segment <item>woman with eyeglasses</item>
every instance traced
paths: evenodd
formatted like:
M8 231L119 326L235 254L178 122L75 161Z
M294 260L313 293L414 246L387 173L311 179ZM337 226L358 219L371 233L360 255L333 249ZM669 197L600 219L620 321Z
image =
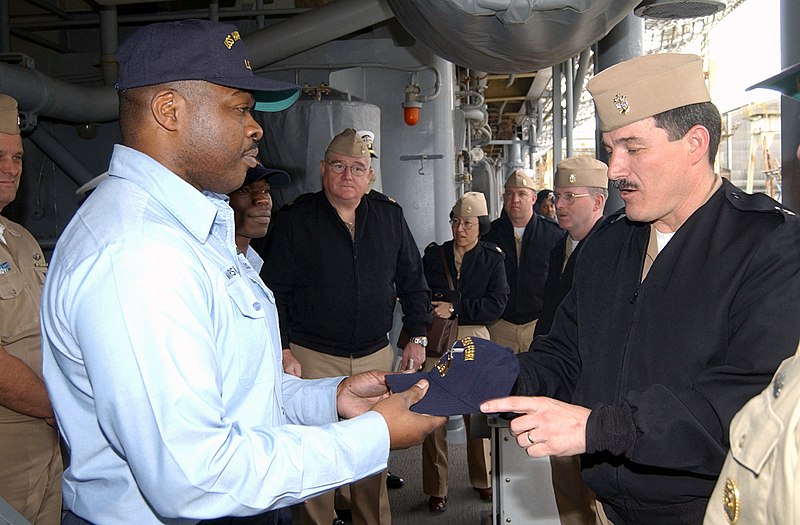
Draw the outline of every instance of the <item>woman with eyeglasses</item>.
M453 239L440 245L432 243L426 248L423 260L424 273L432 294L433 315L442 318L458 317L458 338L470 336L490 339L487 324L496 321L504 311L509 293L502 250L492 243L480 240L480 236L489 231L490 223L485 196L479 192L468 192L456 202L450 214ZM448 457L445 427L439 427L423 442L423 492L429 496L429 508L431 512L443 512L447 506ZM470 481L481 499L492 500L488 439L470 437L470 415L464 415L467 435L467 458ZM437 358L426 358L425 370L429 370L437 363ZM453 289L449 285L447 271L451 278Z

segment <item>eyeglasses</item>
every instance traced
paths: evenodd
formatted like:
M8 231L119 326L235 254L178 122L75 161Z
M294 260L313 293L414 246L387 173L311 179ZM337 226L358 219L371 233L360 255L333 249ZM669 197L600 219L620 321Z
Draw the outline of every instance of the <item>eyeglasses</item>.
M566 192L562 194L556 193L554 196L555 202L562 200L569 205L573 204L576 198L592 195L589 193L577 194L570 192Z
M369 170L369 168L359 164L348 165L340 161L336 161L330 162L326 161L324 162L330 166L331 171L337 174L341 174L344 173L346 169L349 169L351 174L356 177L362 177L366 175Z
M472 221L468 221L464 219L454 218L450 220L450 223L453 228L457 228L460 226L462 226L464 230L471 230L479 225L477 220Z

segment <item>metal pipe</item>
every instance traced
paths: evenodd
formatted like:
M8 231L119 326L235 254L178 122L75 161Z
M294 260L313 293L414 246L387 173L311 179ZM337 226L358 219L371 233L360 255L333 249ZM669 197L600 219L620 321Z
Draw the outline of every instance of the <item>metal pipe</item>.
M563 110L561 105L562 97L561 85L562 75L562 63L552 65L553 72L552 81L552 100L553 138L553 164L554 168L562 159L563 117Z
M103 7L100 12L100 20L101 50L100 61L103 83L107 86L114 86L118 79L119 66L115 56L118 45L118 33L117 6L110 6L108 7Z
M252 67L256 68L277 62L291 56L372 25L395 17L388 4L387 0L338 0L270 26L267 30L254 32L244 37L251 59Z
M574 71L574 57L571 57L565 61L563 65L565 73L565 90L566 106L565 110L566 116L565 134L566 138L566 157L572 157L574 153L574 144L573 140L574 130L574 85L573 81Z
M577 71L575 75L573 91L574 96L573 107L573 118L576 119L580 108L580 103L584 82L587 74L591 56L591 49L587 48L580 53Z
M64 146L51 134L43 127L43 126L39 126L28 138L50 159L79 187L91 180L96 175L88 169L73 155L71 151Z
M53 118L78 123L93 123L114 121L118 118L118 103L116 91L111 87L81 87L49 77L37 71L0 62L0 91L16 98L19 103L20 111L34 115L46 115Z
M9 0L0 0L0 53L6 53L10 52L10 29Z

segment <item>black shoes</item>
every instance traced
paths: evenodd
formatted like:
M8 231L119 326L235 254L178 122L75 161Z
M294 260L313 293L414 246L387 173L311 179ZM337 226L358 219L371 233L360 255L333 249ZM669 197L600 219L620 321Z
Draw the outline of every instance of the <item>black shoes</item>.
M474 489L478 494L481 500L487 501L491 501L492 500L493 492L491 487L487 488L474 488L473 486Z
M391 489L398 489L403 487L405 482L401 477L395 475L388 471L386 482L387 487Z
M431 496L428 503L429 505L429 510L432 512L444 512L447 507L447 496L439 497Z

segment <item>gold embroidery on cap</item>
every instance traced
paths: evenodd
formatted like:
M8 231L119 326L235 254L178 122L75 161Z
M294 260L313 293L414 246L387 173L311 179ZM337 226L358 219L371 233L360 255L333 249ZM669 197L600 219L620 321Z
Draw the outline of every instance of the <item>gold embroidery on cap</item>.
M737 523L740 515L740 495L738 487L735 481L731 478L726 478L723 493L723 508L727 518L730 523L733 524Z
M241 39L240 35L238 31L234 31L226 36L224 40L224 45L229 49L231 49L235 42Z
M247 69L252 70L251 65L249 59L245 58L244 60L244 64Z
M576 182L576 178L575 174L570 174L569 177L569 183L573 184Z
M630 108L628 101L625 95L620 94L616 94L613 99L613 101L620 115L624 115L628 113Z
M471 213L472 211L472 207L468 205L466 208L466 213Z

